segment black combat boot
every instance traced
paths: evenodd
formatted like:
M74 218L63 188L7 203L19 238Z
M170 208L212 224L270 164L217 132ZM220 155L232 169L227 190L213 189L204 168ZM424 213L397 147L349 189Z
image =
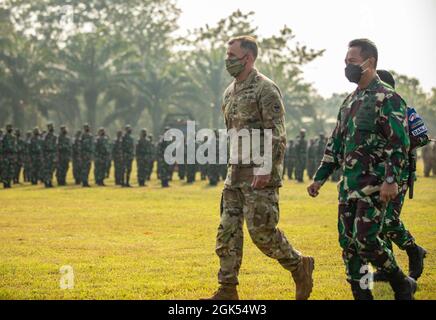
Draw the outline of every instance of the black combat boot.
M162 187L165 188L169 187L169 185L168 180L162 180L161 183Z
M82 186L83 187L90 187L90 186L88 182L89 181L83 181Z
M239 300L238 291L237 293L236 285L221 285L218 289L211 297L205 298L200 298L200 300Z
M406 276L399 268L398 270L388 275L389 282L394 292L395 300L414 300L414 293L416 292L417 286L416 282L413 278Z
M424 258L426 257L426 253L427 253L425 249L415 244L411 246L406 248L406 250L409 260L409 276L414 279L417 280L421 275L423 271L424 265Z
M346 280L351 284L351 288L353 296L355 300L374 300L372 293L370 289L362 289L359 281Z

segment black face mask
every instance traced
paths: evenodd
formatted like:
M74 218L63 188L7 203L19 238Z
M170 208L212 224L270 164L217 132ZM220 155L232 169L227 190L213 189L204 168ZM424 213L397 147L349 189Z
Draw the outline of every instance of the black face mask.
M367 69L363 70L362 66L367 63L368 60L367 60L360 65L350 64L352 63L348 64L347 65L345 69L345 75L348 80L353 83L357 83L356 84L360 82L362 75Z

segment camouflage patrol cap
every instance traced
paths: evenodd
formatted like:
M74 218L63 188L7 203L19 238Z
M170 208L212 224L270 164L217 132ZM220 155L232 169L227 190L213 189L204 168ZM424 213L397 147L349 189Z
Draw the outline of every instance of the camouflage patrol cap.
M126 124L128 125L125 125L125 129L131 129L131 128L130 124Z
M302 128L300 130L301 133L306 133L306 129Z
M6 128L11 128L14 126L10 123L8 123L7 125L6 123Z
M61 125L60 127L61 131L62 129L66 129L66 125Z
M52 127L53 125L53 123L52 122L48 122L47 125L47 127Z
M86 123L82 126L85 128L89 128L89 124L87 123Z
M142 134L144 132L147 133L147 129L146 128L142 128L141 131Z

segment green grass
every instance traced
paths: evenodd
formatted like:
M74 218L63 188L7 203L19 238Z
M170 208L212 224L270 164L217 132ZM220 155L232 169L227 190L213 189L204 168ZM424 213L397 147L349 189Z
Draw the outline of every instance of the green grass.
M212 188L202 181L190 186L178 181L176 175L170 189L161 189L157 180L153 179L146 188L122 188L114 186L111 178L105 188L94 186L88 189L70 185L51 189L27 184L0 191L0 298L5 299L195 299L212 294L217 286L218 259L214 253L215 237L219 219L219 205L221 186ZM352 299L351 292L345 279L344 268L337 239L337 196L335 183L327 183L317 200L308 197L305 190L306 185L287 180L280 192L281 219L279 225L295 248L305 254L316 258L315 284L311 299ZM414 201L407 200L403 212L403 219L419 243L428 250L424 274L420 279L416 299L436 299L436 178L418 178ZM294 299L294 285L289 273L276 262L262 255L252 243L245 229L244 258L240 274L239 292L242 299ZM70 290L63 290L59 288L60 267L64 265L72 265L75 275L75 288ZM392 299L393 294L387 284L376 284L374 292L377 299ZM397 260L407 272L407 255L396 249Z

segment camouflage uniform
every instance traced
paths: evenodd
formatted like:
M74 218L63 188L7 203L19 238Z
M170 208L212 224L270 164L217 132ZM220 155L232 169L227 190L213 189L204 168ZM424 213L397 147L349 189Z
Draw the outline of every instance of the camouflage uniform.
M77 185L81 183L81 163L80 152L81 136L82 132L81 131L77 131L72 145L72 165L73 175L75 182Z
M23 169L25 159L26 143L21 137L21 131L17 129L15 133L16 137L17 154L16 158L15 169L14 179L14 183L19 183L19 181L21 173L22 167Z
M122 185L123 169L123 160L122 139L122 131L118 131L117 134L117 138L114 140L113 144L112 153L112 157L114 161L114 168L115 184L118 185Z
M113 145L114 147L113 142L107 134L108 142L108 148L109 152L106 159L105 173L105 177L106 179L110 177L110 174L112 163Z
M147 163L151 155L151 143L147 137L147 132L144 128L141 132L141 135L136 144L136 150L137 174L137 178L139 186L144 186L148 175L148 168Z
M296 157L295 170L295 176L297 181L299 182L303 182L304 172L306 168L307 156L307 148L308 150L307 141L304 135L305 131L303 128L300 132L299 140L298 138L295 145L295 153Z
M40 181L42 181L42 172L41 174L43 163L43 142L38 129L35 127L30 143L29 151L30 155L31 167L32 171L31 172L31 184L36 185Z
M1 142L0 140L1 147L0 147L2 155L2 177L3 183L5 188L10 188L12 180L14 179L15 171L16 154L17 152L16 139L13 133L11 124L6 127L6 132L3 136Z
M57 152L58 156L58 163L56 172L57 182L60 186L66 185L66 178L72 153L72 146L70 137L66 134L68 133L65 126L61 126L61 132L58 138Z
M296 157L294 142L293 140L289 140L286 150L286 169L287 175L289 180L293 179L295 167Z
M228 166L228 172L221 200L221 212L216 244L216 252L220 260L220 269L218 275L219 284L226 285L238 284L238 275L242 260L243 238L243 222L245 218L249 233L254 243L265 255L276 260L286 269L290 271L296 270L302 258L299 252L293 249L287 240L283 232L276 227L279 219L279 188L282 182L283 163L286 139L284 112L285 112L280 91L274 83L254 68L243 82L234 82L225 90L222 108L227 129L234 129L239 130L244 128L271 129L273 134L272 157L273 163L270 182L262 189L253 189L251 185L254 174L254 165L248 165L236 164Z
M131 135L130 127L128 126L127 125L126 130L122 140L123 162L123 168L122 185L125 186L130 186L130 176L132 168L132 164L134 157L134 141Z
M150 146L150 156L148 160L147 161L147 175L146 180L150 180L153 169L154 162L156 158L156 147L154 143L153 144L153 139L152 135L149 136Z
M215 131L215 140L210 141L209 143L211 143L213 148L213 144L215 143L216 152L215 163L209 163L207 173L209 181L209 185L213 186L217 186L220 176L220 171L219 173L220 168L219 159L219 150L218 131Z
M170 180L171 169L169 164L167 164L164 158L165 148L173 142L169 141L165 141L162 136L157 146L157 150L158 172L158 176L161 181L162 188L163 187L169 187L168 183Z
M85 124L80 140L80 162L81 172L80 179L81 177L82 186L89 187L89 182L88 182L94 151L94 139L92 135L89 130L89 126Z
M95 180L97 185L104 186L104 180L106 176L106 172L107 160L109 153L110 155L109 144L109 140L105 133L104 129L100 128L98 132L98 137L96 138L95 149L94 166L94 170Z
M53 132L53 125L49 123L48 128L49 130L44 137L43 142L43 150L44 164L43 162L44 170L44 175L43 179L46 187L52 187L52 179L56 166L56 162L57 140L57 136Z
M322 184L327 180L334 170L343 166L343 175L338 188L339 192L339 241L343 251L343 257L349 281L358 281L362 278L361 267L369 262L389 274L393 274L399 270L393 254L384 241L380 238L385 212L385 205L380 199L379 191L385 176L394 176L400 186L402 173L406 168L406 157L410 144L407 128L406 107L404 101L391 88L386 86L376 77L366 89L361 90L357 89L346 98L340 109L335 129L329 139L322 162L315 176L314 180Z
M422 155L424 166L424 175L425 177L429 177L432 170L433 164L432 154L433 152L433 143L429 143L431 144L428 144L422 148Z
M31 173L32 169L31 168L30 149L30 143L32 135L32 131L28 131L26 134L25 142L24 147L24 153L23 168L23 172L24 182L30 182L31 180Z

